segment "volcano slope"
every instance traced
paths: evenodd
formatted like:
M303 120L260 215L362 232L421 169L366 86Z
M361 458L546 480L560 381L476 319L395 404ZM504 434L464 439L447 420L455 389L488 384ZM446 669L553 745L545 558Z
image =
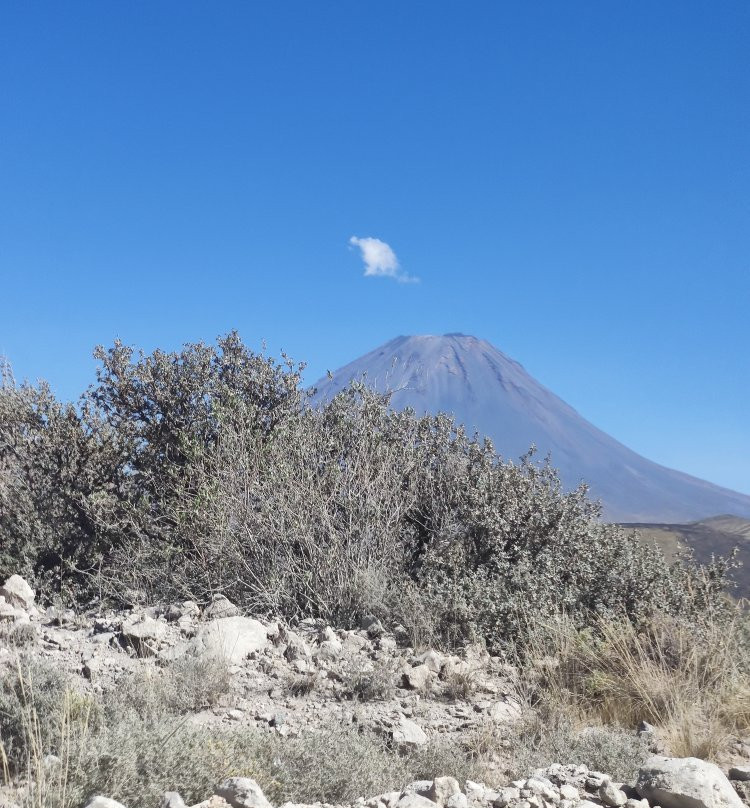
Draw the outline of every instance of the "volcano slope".
M328 400L354 380L361 380L381 392L392 391L391 404L396 409L413 408L418 414L443 412L451 414L469 430L491 438L499 454L510 460L522 456L533 443L542 458L549 453L566 489L575 487L581 480L589 484L592 497L602 501L604 518L611 521L670 524L692 522L725 513L750 519L750 497L660 465L642 457L590 423L565 402L530 376L522 366L486 341L459 333L439 336L400 336L348 364L317 383L313 403Z

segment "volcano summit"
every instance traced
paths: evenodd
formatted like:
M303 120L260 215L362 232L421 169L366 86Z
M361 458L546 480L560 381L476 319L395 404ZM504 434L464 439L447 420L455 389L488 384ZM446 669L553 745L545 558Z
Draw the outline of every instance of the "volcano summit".
M413 408L418 414L448 412L468 428L492 439L497 451L506 459L517 459L534 444L543 458L548 452L566 488L572 488L583 480L589 484L592 496L603 501L605 519L624 522L687 522L721 514L750 517L750 497L648 461L588 422L576 411L529 375L523 367L486 341L459 333L440 336L399 336L316 383L316 401L326 401L357 378L379 391L394 390L390 404L396 409Z

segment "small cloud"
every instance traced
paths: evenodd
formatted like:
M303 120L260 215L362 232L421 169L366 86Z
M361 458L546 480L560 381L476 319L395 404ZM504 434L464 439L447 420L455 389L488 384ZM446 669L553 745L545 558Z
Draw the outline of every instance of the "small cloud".
M365 268L364 275L375 277L389 277L401 282L418 282L419 279L402 271L395 253L389 245L379 239L370 237L361 238L354 236L349 239L349 244L360 249Z

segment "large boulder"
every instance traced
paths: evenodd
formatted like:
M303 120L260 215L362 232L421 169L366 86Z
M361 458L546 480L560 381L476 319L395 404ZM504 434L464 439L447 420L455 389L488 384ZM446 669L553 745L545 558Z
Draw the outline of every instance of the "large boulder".
M725 775L716 765L697 758L669 758L655 755L641 768L636 785L636 789L639 795L648 800L651 805L658 805L664 808L744 808L743 803Z
M251 653L267 647L268 639L265 627L259 621L243 616L233 616L213 620L201 627L191 644L193 652L199 655L206 655L225 659L230 664L241 664Z
M402 677L402 683L405 688L420 691L427 691L434 676L433 672L426 664L419 664L404 671Z
M266 798L257 782L251 778L241 777L232 777L225 780L216 788L215 795L224 799L233 808L272 808L271 804Z
M4 596L0 595L0 623L10 624L24 622L29 623L29 616L27 612L22 609L17 608L11 604L7 602Z
M86 808L126 808L123 804L113 799L102 796L95 796L86 804Z
M6 602L12 606L26 611L30 611L34 610L35 592L23 577L15 574L10 576L0 588L0 596L4 597Z

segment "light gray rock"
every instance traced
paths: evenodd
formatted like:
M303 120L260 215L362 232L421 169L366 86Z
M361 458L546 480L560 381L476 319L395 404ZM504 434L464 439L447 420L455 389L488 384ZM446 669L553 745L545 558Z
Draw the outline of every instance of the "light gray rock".
M0 622L3 622L7 624L12 623L29 622L29 618L28 614L25 610L18 608L7 602L4 596L0 596Z
M545 800L551 802L559 800L559 791L547 778L539 777L532 777L527 780L525 788L531 791L532 793L541 797Z
M509 786L499 788L495 793L492 802L494 808L505 808L516 801L520 800L520 789L517 787Z
M191 642L191 648L197 655L206 655L224 659L230 664L241 664L250 653L261 650L267 646L268 642L266 631L262 624L256 620L241 616L235 616L212 620L200 628L196 636Z
M445 804L445 808L468 808L469 804L467 796L461 792L460 792L448 798Z
M564 783L559 787L560 797L567 800L576 801L580 799L580 795L578 789L574 786L568 783Z
M123 804L113 799L102 796L95 796L86 804L86 808L126 808Z
M226 597L222 594L213 594L211 603L204 609L204 617L210 620L237 616L240 612L239 608Z
M490 720L496 723L505 724L512 723L521 717L521 707L516 701L499 701L492 704L488 712Z
M320 643L313 653L315 660L322 662L332 662L339 658L343 649L342 643L336 638L332 640L325 640Z
M126 643L132 646L138 656L144 657L149 656L155 656L158 652L160 643L164 638L168 631L166 624L145 615L132 615L122 622L121 633Z
M464 792L469 800L470 804L485 802L485 797L487 789L483 784L475 782L476 781L466 780L464 787Z
M610 781L606 781L598 788L598 794L603 803L611 808L619 808L627 802L627 795L614 784Z
M405 718L402 716L398 725L392 731L392 739L402 750L412 749L424 745L427 741L427 736L420 726L415 722Z
M444 664L444 658L441 654L434 650L429 650L417 657L418 663L427 666L434 674L439 674Z
M745 782L750 781L750 766L737 766L729 769L728 775L730 780Z
M404 794L408 792L412 793L416 793L426 797L432 786L432 780L416 780L418 781L413 781L406 785L400 795Z
M695 758L668 758L660 756L654 756L641 768L636 785L638 794L648 800L651 805L658 805L664 808L744 808L741 800L722 771L714 764Z
M429 687L434 675L433 671L426 665L421 664L404 671L402 678L403 685L409 689L424 691Z
M186 805L180 794L176 792L167 792L163 795L160 808L186 808Z
M429 789L425 796L442 808L446 805L449 799L454 796L461 793L460 785L455 778L448 776L437 777L433 780Z
M272 808L271 804L266 798L257 782L251 778L239 777L232 777L224 780L215 790L215 795L222 798L234 808Z
M0 593L10 605L28 611L34 610L35 592L23 577L15 574L10 576L0 588Z
M435 803L423 796L415 792L406 791L401 797L396 805L396 808L435 808Z
M284 653L285 659L290 662L297 662L302 661L307 662L310 658L310 651L305 641L295 632L287 630L285 640L287 644Z

